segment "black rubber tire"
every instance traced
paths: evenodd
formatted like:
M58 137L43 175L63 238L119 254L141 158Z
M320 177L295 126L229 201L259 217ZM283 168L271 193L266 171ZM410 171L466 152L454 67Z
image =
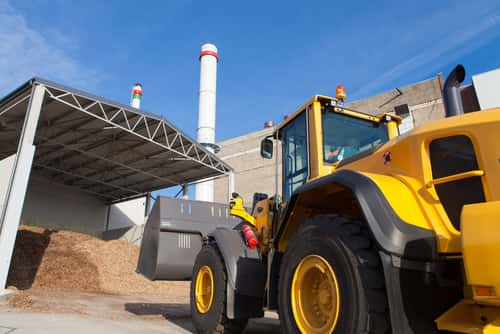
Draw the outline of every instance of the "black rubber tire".
M226 315L226 289L227 285L225 268L222 257L215 243L212 242L204 245L198 254L194 264L190 292L190 303L192 319L197 333L208 334L232 334L241 333L246 326L248 319L228 319ZM208 312L203 314L198 311L195 301L195 291L197 272L205 265L209 266L212 271L214 279L214 293L213 302Z
M335 215L322 215L314 217L303 223L287 247L281 265L279 287L279 308L280 320L283 333L301 333L296 325L291 307L291 285L294 273L299 263L305 256L315 254L321 256L329 262L333 269L337 278L340 292L340 311L338 321L333 333L352 334L371 333L375 334L390 333L390 319L382 265L375 245L368 231L361 221L346 217Z

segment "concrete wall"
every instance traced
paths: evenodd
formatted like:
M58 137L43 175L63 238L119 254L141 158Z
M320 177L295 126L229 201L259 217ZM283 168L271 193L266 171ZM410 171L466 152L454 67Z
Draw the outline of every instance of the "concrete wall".
M436 77L434 78L403 87L396 88L392 90L373 96L357 101L347 103L347 106L356 110L376 115L385 112L393 113L395 107L403 104L407 104L410 106L418 105L442 99L440 77Z
M260 143L263 138L273 133L273 128L267 128L248 134L217 143L222 147L218 156L229 164L234 168L235 191L242 196L247 206L251 206L253 198L253 194L256 192L266 193L271 196L275 194L275 158L271 159L263 159L260 155ZM215 180L214 187L214 202L227 203L229 195L228 192L228 178L220 178ZM281 185L281 160L279 166L278 184ZM278 156L281 156L281 147L278 147ZM281 193L281 186L278 191ZM276 147L274 153L276 155Z
M145 224L146 197L142 197L128 201L115 204L111 205L110 210L109 216L108 229L116 229L125 227L129 227L135 225L141 225Z
M29 182L21 220L22 224L34 225L48 228L59 229L65 229L95 235L99 235L105 230L108 208L104 202L93 196L66 186L57 184L32 176Z
M414 127L424 124L433 120L443 118L445 114L441 90L441 77L436 77L431 79L416 83L408 86L402 87L354 102L346 104L350 108L375 115L382 113L394 113L396 107L407 103L413 118L412 122Z
M418 126L438 119L444 118L445 114L443 100L442 98L438 98L434 100L426 101L419 104L413 105L410 106L414 118L414 122L415 122L414 126Z
M143 197L111 205L109 210L109 219L107 225L106 231L102 234L102 238L106 240L117 239L124 239L135 244L139 243L142 237L142 233L146 219L146 197Z
M64 229L99 236L106 240L117 239L125 239L133 243L139 241L145 222L145 209L146 201L145 197L109 206L96 197L77 189L58 184L52 183L42 178L31 176L29 183L21 220L21 224L33 225L53 229Z
M461 89L461 95L463 104L464 112L466 113L478 111L482 110L480 109L478 98L475 89L476 88L472 85L466 85L468 86L463 86ZM500 82L499 85L497 86L500 86ZM500 107L500 102L499 105Z

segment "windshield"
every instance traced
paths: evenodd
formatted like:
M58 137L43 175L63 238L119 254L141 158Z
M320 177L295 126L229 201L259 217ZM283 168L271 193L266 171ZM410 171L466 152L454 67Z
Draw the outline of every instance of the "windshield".
M326 163L333 163L340 161L353 155L371 148L375 147L388 141L388 132L386 123L377 123L352 117L334 112L325 108L322 112L323 144L323 158Z

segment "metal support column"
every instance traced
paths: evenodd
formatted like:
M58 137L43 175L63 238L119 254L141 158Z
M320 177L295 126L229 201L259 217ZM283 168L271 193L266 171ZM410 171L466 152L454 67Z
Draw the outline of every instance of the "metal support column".
M183 184L182 187L182 198L186 200L189 199L189 191L188 184Z
M228 201L231 200L233 194L235 190L234 177L234 172L232 171L228 173Z
M6 285L12 256L23 207L35 151L34 140L45 92L44 86L40 85L35 85L32 92L30 102L26 113L23 127L21 132L15 161L5 199L5 203L0 222L0 289L3 289Z

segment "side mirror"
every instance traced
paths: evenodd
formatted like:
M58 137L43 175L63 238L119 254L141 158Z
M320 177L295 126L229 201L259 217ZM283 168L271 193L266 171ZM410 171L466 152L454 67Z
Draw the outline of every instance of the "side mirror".
M261 145L260 152L262 158L267 159L271 159L273 156L273 141L268 138L266 138L261 141Z

